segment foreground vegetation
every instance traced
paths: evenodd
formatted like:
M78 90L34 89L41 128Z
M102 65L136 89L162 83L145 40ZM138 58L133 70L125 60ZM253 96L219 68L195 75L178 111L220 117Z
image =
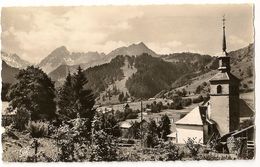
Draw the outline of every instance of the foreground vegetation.
M67 162L98 161L127 161L158 160L164 161L209 159L207 160L233 159L238 157L224 156L217 154L214 146L207 148L199 143L195 142L195 139L189 139L184 146L178 146L168 141L167 135L171 133L170 126L171 123L167 115L162 116L158 125L154 120L135 122L128 132L124 133L119 126L120 121L124 120L128 117L133 117L131 110L128 107L123 114L111 112L97 112L93 107L95 103L93 92L87 86L88 81L80 67L78 68L76 73L68 75L65 82L62 87L56 90L53 83L50 79L41 69L31 66L24 70L20 70L17 76L17 82L11 85L11 90L6 94L9 101L9 113L16 111L14 119L10 125L5 125L5 132L2 137L3 145L3 160L14 162L56 162L60 161ZM152 104L150 107L153 112L157 112L161 104Z

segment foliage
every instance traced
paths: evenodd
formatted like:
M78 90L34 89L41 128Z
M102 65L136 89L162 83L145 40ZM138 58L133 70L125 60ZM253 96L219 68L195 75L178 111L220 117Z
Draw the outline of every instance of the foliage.
M211 161L222 160L235 160L235 158L230 156L231 155L219 155L215 153L209 153L207 154L201 154L196 157L195 160L207 160Z
M192 104L192 99L190 98L184 98L186 99L182 99L182 106L188 106Z
M16 109L17 113L15 117L14 123L14 127L19 130L21 130L19 131L25 130L26 126L27 125L30 118L30 111L27 110L24 106L20 106L20 107ZM9 110L13 110L12 107L10 108L7 109Z
M174 96L172 100L174 101L170 104L170 109L177 109L178 110L183 109L182 102L182 98L179 96Z
M10 90L8 94L8 98L10 99L10 105L14 109L20 110L22 108L22 110L26 110L31 113L31 120L37 120L42 118L51 119L55 116L56 105L54 101L55 95L55 91L53 82L50 79L41 69L33 67L34 66L30 66L25 69L19 71L18 75L16 77L18 82L12 85Z
M129 138L138 139L142 138L141 137L140 127L140 123L139 123L135 121L136 122L133 122L131 127L129 128L128 135Z
M90 132L91 128L91 122L93 118L94 114L94 110L92 109L94 105L95 101L92 91L84 87L87 83L88 82L82 71L81 67L79 65L77 72L72 75L68 75L64 84L62 88L59 90L58 95L58 100L59 112L61 118L62 116L66 120L80 118L84 118L86 119L85 124L86 128L85 126L86 133Z
M138 111L134 111L130 108L128 108L123 111L125 112L117 111L115 113L115 118L119 123L119 121L123 121L127 119L136 119L138 116Z
M129 78L126 82L126 86L128 89L131 95L137 97L143 97L147 98L152 97L161 91L161 90L170 88L171 87L171 83L173 82L184 73L188 70L188 69L184 67L177 63L172 63L161 60L163 59L153 57L145 53L135 58L135 63L134 65L136 69L137 67L137 72Z
M162 148L164 151L166 156L165 156L164 160L169 161L183 160L182 159L184 155L184 152L179 150L181 149L176 145L169 141L170 142L161 143L160 148Z
M85 76L88 76L88 79L89 81L85 87L87 87L94 91L95 94L97 94L103 91L105 91L106 88L117 80L121 80L123 77L123 72L121 68L124 64L124 62L125 58L121 55L122 56L119 55L114 58L108 63L91 67L84 71Z
M195 157L198 155L199 151L201 148L200 142L201 140L200 138L199 141L196 141L196 137L192 138L189 137L187 141L185 141L185 145L189 150L192 156Z
M88 121L90 121L86 118L76 118L78 119L71 120L67 122L63 122L63 123L57 130L55 137L54 137L57 141L58 146L61 150L58 156L59 156L60 161L66 162L85 161L90 159L89 154L90 154L90 150L89 146L91 141L91 136L90 131L88 128Z
M113 140L112 136L108 134L105 132L103 127L104 125L102 121L102 115L96 114L92 123L92 129L93 127L92 134L92 142L91 147L92 145L92 150L90 160L93 161L112 161L116 160L117 156L116 148L115 143Z
M29 121L27 126L26 127L26 128L29 132L31 136L31 137L36 138L46 137L48 134L48 123L47 123L40 121Z
M166 114L162 116L161 119L160 123L159 124L160 137L165 141L168 139L167 136L168 135L171 133L170 127L171 129L171 123L169 118Z
M158 104L155 100L152 104L151 102L151 105L146 104L148 105L146 107L152 110L150 111L153 113L157 113L161 112L161 111L163 107L163 106L162 102L158 102Z
M6 83L2 82L2 86L1 99L3 101L9 101L7 95L11 85L10 83Z
M121 92L118 97L119 102L122 102L124 97L124 93L122 92Z
M235 154L239 156L241 156L242 155L244 150L246 146L246 143L247 141L245 137L240 137L236 138L232 137L229 137L227 140L227 146L230 154L231 153Z
M158 143L158 135L157 131L158 132L156 123L155 121L151 119L149 123L148 124L148 128L146 133L145 134L144 138L145 146L148 147L152 147L152 148L156 146Z
M203 101L204 100L202 95L199 95L199 96L192 99L192 102L195 103L199 103Z

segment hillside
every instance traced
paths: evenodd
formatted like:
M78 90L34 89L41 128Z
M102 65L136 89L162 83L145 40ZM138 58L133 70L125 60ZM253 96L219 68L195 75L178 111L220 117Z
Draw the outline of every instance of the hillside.
M19 73L19 69L14 67L9 66L6 62L2 60L2 69L1 73L2 77L2 83L11 83L11 84L15 82L16 78L14 77Z
M149 55L145 54L142 55L135 58L135 68L137 68L137 72L131 77L130 77L126 83L126 85L131 95L132 95L136 97L143 97L147 98L153 96L159 92L164 89L168 89L170 88L172 83L178 79L178 78L187 73L191 72L188 66L189 65L182 62L177 62L173 63L171 62L167 62L160 58L153 57Z
M125 59L123 56L118 56L114 58L108 63L107 63L89 68L84 71L84 73L88 80L87 87L90 88L97 94L103 91L110 85L114 83L115 81L120 80L123 78L123 73L121 67L125 66L124 65Z
M241 79L240 89L246 91L254 89L254 80L253 76L254 72L253 66L254 67L253 61L254 57L254 44L249 44L249 45L243 48L233 51L229 52L229 56L231 57L231 71L234 75L240 79ZM219 64L213 62L214 66L215 67L211 69L205 73L189 74L183 76L173 83L172 88L170 91L164 90L163 92L165 93L160 93L155 97L160 97L164 94L168 93L169 92L175 92L175 90L180 90L184 89L189 93L196 93L196 89L200 86L202 90L208 90L209 85L208 85L210 78L211 78L219 71L214 68ZM212 60L215 61L217 60Z

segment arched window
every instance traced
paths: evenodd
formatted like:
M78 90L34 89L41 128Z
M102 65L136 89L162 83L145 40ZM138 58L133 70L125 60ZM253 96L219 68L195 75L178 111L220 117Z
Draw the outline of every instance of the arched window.
M220 93L222 93L222 87L223 86L219 85L217 87L217 91L218 95Z

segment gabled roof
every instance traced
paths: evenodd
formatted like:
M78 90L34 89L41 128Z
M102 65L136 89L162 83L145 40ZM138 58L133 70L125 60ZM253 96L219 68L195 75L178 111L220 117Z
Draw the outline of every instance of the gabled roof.
M238 82L241 80L239 79L231 73L229 72L222 72L220 71L209 80L210 82L213 81L233 81Z
M196 107L185 116L181 119L174 123L177 125L203 125L203 124L200 112L199 106Z

